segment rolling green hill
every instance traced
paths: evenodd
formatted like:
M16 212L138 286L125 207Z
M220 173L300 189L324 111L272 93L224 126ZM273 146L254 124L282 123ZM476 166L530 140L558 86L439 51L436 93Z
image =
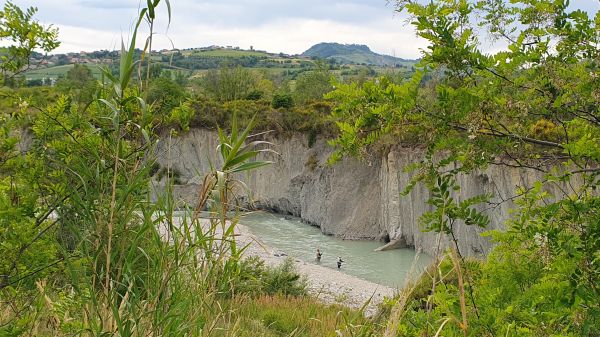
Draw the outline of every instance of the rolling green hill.
M314 58L333 59L344 64L363 64L387 67L392 66L402 66L409 67L415 64L416 60L407 60L387 55L382 55L371 51L369 47L365 45L351 44L327 43L320 43L313 46L303 53L302 56Z
M211 69L217 69L224 66L238 66L278 74L294 79L297 74L314 68L315 64L311 58L326 59L334 59L338 61L338 65L330 70L341 72L352 72L357 67L368 65L378 72L384 72L386 68L393 67L398 68L402 67L410 69L416 62L412 60L406 60L372 52L367 46L354 44L348 45L333 43L322 43L314 46L301 55L286 55L282 53L273 53L262 51L237 49L218 47L212 48L194 48L190 49L155 52L151 55L152 63L161 65L165 70L185 72L186 76L198 76ZM63 62L84 64L89 67L96 78L100 78L102 66L110 67L118 57L118 52L100 51L96 52L78 53L72 55L53 55L47 67L31 70L24 73L24 77L28 81L40 80L45 78L56 79L65 75L72 68L74 64L56 65L61 57ZM140 58L141 51L135 55L136 59Z
M267 57L270 55L266 52L262 51L247 50L233 49L214 49L212 50L195 50L184 52L182 53L188 56L192 55L196 55L210 57L234 57L232 58L248 56L263 57Z
M67 72L74 67L73 63L68 65L55 66L46 68L41 68L28 71L25 74L25 78L28 80L36 80L40 79L49 78L56 79L62 76L66 76ZM85 64L91 71L95 78L100 78L102 72L101 69L101 65L91 64Z

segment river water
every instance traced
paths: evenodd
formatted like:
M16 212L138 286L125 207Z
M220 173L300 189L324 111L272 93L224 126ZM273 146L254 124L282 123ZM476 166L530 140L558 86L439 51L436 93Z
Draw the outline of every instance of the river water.
M393 287L402 287L408 279L418 276L432 260L429 255L418 253L411 249L401 249L379 252L373 250L382 245L380 242L343 240L332 236L323 235L319 228L305 224L296 218L263 212L255 212L244 215L239 222L246 226L267 245L279 252L283 252L292 257L311 263L316 263L316 248L320 249L323 254L320 264L333 269L337 269L336 263L338 256L344 261L340 271L372 282Z

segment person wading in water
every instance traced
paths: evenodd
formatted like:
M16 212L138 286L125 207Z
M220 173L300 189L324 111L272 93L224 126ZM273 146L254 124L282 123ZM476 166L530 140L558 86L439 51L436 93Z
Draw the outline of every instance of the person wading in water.
M322 254L319 249L317 249L316 256L316 261L319 262L321 261Z
M343 262L344 262L341 257L338 257L337 264L338 269L340 269Z

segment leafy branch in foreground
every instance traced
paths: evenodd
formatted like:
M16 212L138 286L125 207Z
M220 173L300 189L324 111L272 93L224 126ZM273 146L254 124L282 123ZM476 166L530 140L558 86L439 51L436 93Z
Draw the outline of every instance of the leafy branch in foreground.
M51 26L45 27L33 18L38 9L32 6L24 11L10 1L7 1L0 13L0 40L8 40L9 46L4 48L0 54L0 67L3 77L3 84L7 85L14 76L29 69L30 65L30 56L38 49L49 52L57 48L60 44L57 39L59 31Z
M424 307L420 301L399 302L405 315L393 328L407 336L428 335L433 331L446 336L597 336L600 316L600 293L596 284L600 269L598 254L600 231L597 218L600 169L600 38L599 32L600 14L571 9L569 1L555 0L443 0L437 1L397 0L396 9L408 15L418 35L430 43L423 51L418 72L406 83L396 86L382 80L374 80L361 86L340 86L328 95L339 103L334 113L341 135L331 142L336 148L333 161L344 155L362 155L371 144L407 144L423 148L423 161L409 168L414 173L408 190L421 181L430 189L432 210L420 218L426 229L453 236L453 224L482 226L487 222L478 211L477 203L486 201L489 195L468 199L453 188L456 175L499 165L524 173L532 170L539 179L530 186L521 186L510 200L515 207L505 232L487 233L498 244L484 264L464 268L465 285L433 275L433 287ZM481 40L485 34L507 48L490 54ZM467 293L471 301L462 301ZM465 313L470 326L466 330Z

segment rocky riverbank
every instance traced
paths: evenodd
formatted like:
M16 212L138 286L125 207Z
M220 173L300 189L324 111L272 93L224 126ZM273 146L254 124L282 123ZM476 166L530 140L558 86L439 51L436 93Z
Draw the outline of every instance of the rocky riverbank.
M309 294L323 302L329 304L341 304L356 309L360 309L369 301L364 313L368 316L375 314L379 305L385 298L394 296L396 290L389 287L364 280L344 273L331 268L310 263L296 259L294 259L295 265L298 271L307 277ZM275 256L279 254L271 247L267 246L245 226L241 225L237 225L237 233L236 239L238 243L244 245L249 244L248 248L245 252L246 256L256 256L264 260L266 264L273 266L277 266L285 260L288 256Z

